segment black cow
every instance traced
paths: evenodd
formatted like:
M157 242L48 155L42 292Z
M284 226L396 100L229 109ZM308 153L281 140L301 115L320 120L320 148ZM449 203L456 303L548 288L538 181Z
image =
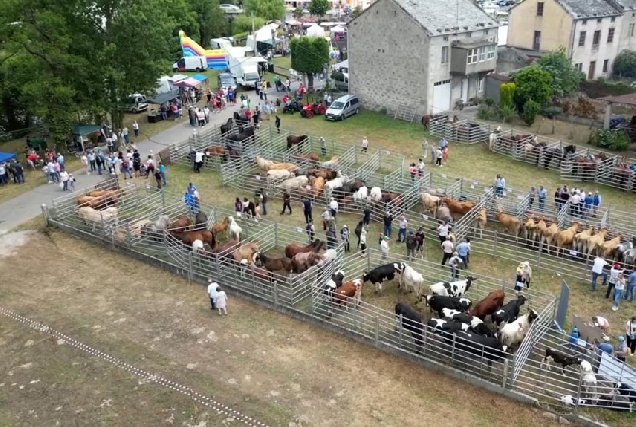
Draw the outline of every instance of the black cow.
M566 367L581 363L581 359L573 356L569 356L563 353L551 348L546 348L544 357L541 363L541 369L546 362L548 370L550 369L550 360L554 361L557 365L561 365L562 371L562 375L566 375L564 371Z
M376 294L377 293L382 291L382 283L385 281L390 281L394 279L397 274L401 275L405 267L405 263L401 262L396 262L394 263L386 264L378 267L368 272L364 272L363 277L363 283L369 281L374 285ZM398 288L401 287L399 283ZM401 276L400 281L401 283Z
M625 384L621 383L616 383L615 385L614 383L615 389L619 394L623 396L627 396L632 403L636 402L636 390L635 390L631 387Z
M520 311L521 306L525 303L526 299L523 295L519 295L516 300L510 301L504 305L492 315L493 321L498 327L504 322L509 323L514 321L518 318Z
M456 322L465 323L470 326L470 330L480 335L491 337L496 337L496 334L480 319L467 313L461 313L452 315L452 320Z
M434 295L428 295L426 298L426 305L430 307L430 311L433 312L434 311L438 313L440 317L443 317L442 309L447 308L460 311L461 312L466 312L471 308L472 302L465 298L448 297L444 296Z
M419 352L422 345L422 333L423 331L422 318L417 311L408 305L403 303L397 303L395 307L395 313L398 320L400 319L400 314L402 317L402 322L401 326L405 329L410 332L415 342L417 347L416 351Z
M491 366L491 362L500 360L506 356L507 346L503 346L498 338L483 336L475 333L460 331L455 334L456 338L455 343L457 349L467 352L480 357L485 357L488 361L489 368Z
M338 287L342 286L345 275L343 270L339 270L332 274L332 275L325 285L325 293L330 296Z

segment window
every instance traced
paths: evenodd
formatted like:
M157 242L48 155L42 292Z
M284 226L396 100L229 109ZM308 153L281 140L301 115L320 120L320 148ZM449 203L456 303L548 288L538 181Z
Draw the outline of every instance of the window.
M579 39L578 46L585 46L586 32L587 31L581 31L580 34Z
M444 41L448 41L448 36L444 36L443 39Z
M540 49L541 31L535 31L534 34L533 50L537 51L541 50Z
M488 35L489 34L489 30L485 29L487 30L484 30L484 35Z
M612 23L615 22L615 17L612 17L611 20Z
M467 38L470 38L472 36L472 32L467 32L466 35Z
M481 62L485 61L486 57L486 51L485 47L480 47L479 50L479 62Z
M544 10L544 2L538 2L537 5L537 16L543 16Z
M448 63L448 56L449 48L448 46L444 46L442 47L441 58L441 63L444 64Z
M608 32L607 43L612 43L614 38L615 30L614 28L610 28Z
M477 91L480 92L482 92L483 88L483 84L484 78L479 78L478 81Z
M602 20L600 17L598 20L597 18L597 23L601 23L602 21Z
M604 60L603 65L603 71L605 74L608 70L608 66L609 60L605 59L607 60Z
M633 37L634 35L635 23L631 23L629 26L628 31L628 37Z
M478 61L478 49L476 48L474 49L469 49L468 52L467 60L467 64L471 64L479 62Z
M593 46L598 46L598 45L600 42L601 35L601 31L599 30L598 30L594 32L593 39Z
M583 20L582 23L582 25L585 25L587 21L588 20Z
M489 60L494 58L495 57L496 47L494 46L488 46L487 49L487 59Z
M582 72L582 63L577 63L576 62L575 67L577 70L577 71Z

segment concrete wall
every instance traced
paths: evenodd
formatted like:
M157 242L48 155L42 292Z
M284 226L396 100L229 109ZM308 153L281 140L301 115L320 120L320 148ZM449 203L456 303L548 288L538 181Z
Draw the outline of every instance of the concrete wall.
M610 75L614 60L618 52L620 41L619 41L621 29L621 17L615 17L613 22L611 17L604 18L599 18L601 22L597 19L581 20L576 21L574 25L574 41L572 49L571 59L574 64L581 64L581 70L586 76L586 78L590 78L589 69L591 62L595 62L593 79L600 77ZM594 46L593 41L595 31L601 31L601 37L598 45ZM612 43L607 43L609 30L613 28L615 32ZM582 31L585 31L585 42L584 46L578 46ZM607 72L603 72L604 60L608 60L608 65Z
M429 87L426 83L426 78L429 74L429 38L422 27L409 16L392 0L378 0L368 9L348 26L349 36L349 92L358 96L364 108L394 110L405 104L418 113L428 112L427 97Z
M495 105L500 103L500 87L504 82L500 80L491 78L488 76L486 76L484 86L485 90L484 91L484 98L491 98L495 101Z
M534 31L541 31L541 36L540 51L546 51L556 50L560 47L565 47L570 53L571 39L572 19L560 5L553 0L542 0L544 4L543 16L537 16L537 0L526 0L510 10L509 21L509 30L507 45L527 49L533 49L534 37Z
M623 15L621 19L620 27L620 31L617 29L617 35L618 44L617 53L621 53L619 52L626 49L636 51L636 10L626 10ZM635 28L632 36L628 36L629 32L630 24L634 24Z

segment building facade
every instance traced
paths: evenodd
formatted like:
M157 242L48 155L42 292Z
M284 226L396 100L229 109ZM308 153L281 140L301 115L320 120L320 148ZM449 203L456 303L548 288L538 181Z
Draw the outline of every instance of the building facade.
M348 25L349 92L357 95L365 108L394 110L405 106L417 113L426 114L450 110L457 100L468 101L472 98L484 97L484 76L496 69L497 23L469 0L457 0L452 4L430 0L378 0Z
M544 52L551 51L564 47L569 57L579 70L589 79L610 76L615 57L624 49L636 50L636 0L527 0L512 8L509 16L510 31L508 38L508 46Z

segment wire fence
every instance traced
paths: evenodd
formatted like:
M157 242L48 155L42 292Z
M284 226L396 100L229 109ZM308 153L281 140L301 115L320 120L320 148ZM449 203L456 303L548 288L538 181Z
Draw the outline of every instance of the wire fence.
M309 270L288 280L257 268L241 265L225 257L215 257L194 253L167 233L163 234L162 241L143 246L128 240L117 240L113 238L120 226L129 227L134 221L149 220L165 215L172 217L183 212L177 196L137 186L116 187L114 182L100 184L100 188L117 189L121 192L117 204L121 210L118 228L96 230L77 220L77 197L97 190L93 188L55 200L51 209L43 209L48 224L91 241L108 242L110 246L185 276L192 281L205 283L212 276L220 285L239 292L278 310L312 321L390 352L406 354L430 366L445 370L453 375L470 375L474 381L488 383L502 391L509 390L520 391L558 407L560 400L560 388L551 381L538 385L535 376L549 374L547 370L535 368L537 353L551 332L550 327L554 319L555 297L529 288L523 292L528 299L525 308L535 310L541 314L514 355L475 345L454 334L444 335L423 324L414 329L404 318L366 301L346 300L346 304L334 304L325 291L326 282L333 272L343 268L346 280L362 277L365 271L388 262L379 251L369 248L365 256L353 255L345 256L341 246L336 249L338 253L334 261ZM290 242L300 244L308 243L303 231L260 220L238 218L245 232L245 242L258 243L259 249L275 256ZM505 282L468 272L475 277L475 281L466 296L476 302L493 290L502 288L510 296L514 294ZM449 272L437 264L418 259L406 259L393 255L391 261L404 260L429 281L446 280ZM200 211L209 212L210 222L220 221L228 212L215 207L199 206ZM150 245L161 246L159 250L150 250ZM139 209L132 203L138 198Z

